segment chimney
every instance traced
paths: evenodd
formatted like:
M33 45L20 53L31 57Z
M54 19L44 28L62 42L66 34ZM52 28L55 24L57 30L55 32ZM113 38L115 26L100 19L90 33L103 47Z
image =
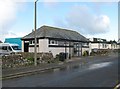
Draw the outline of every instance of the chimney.
M32 29L32 32L34 32L34 29Z

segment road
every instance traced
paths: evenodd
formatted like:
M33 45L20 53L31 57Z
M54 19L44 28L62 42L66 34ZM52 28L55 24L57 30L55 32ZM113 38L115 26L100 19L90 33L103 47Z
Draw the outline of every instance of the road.
M117 84L118 80L118 56L113 56L109 57L108 56L104 57L99 57L95 60L93 60L90 62L84 65L80 65L82 64L77 62L76 65L74 62L74 65L69 65L64 68L58 69L56 69L48 71L38 74L13 79L5 80L2 81L3 87L113 87Z

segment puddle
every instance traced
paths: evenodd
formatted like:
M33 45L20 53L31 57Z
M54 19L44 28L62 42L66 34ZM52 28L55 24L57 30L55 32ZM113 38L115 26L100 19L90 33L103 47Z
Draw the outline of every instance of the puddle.
M76 69L82 68L86 67L82 65L84 65L84 63L82 64L81 62L80 64L72 65L65 66L60 68L53 69L53 73L54 72L62 71ZM105 62L103 63L93 64L89 66L90 65L85 66L90 70L91 70L105 67L111 64L111 62Z
M91 66L90 65L88 69L91 70L101 68L105 67L111 64L111 62L105 62L105 63L93 64Z
M72 66L73 69L75 69L79 68L79 65L76 65Z
M67 65L69 66L65 66L60 68L56 68L51 71L56 72L68 70L75 69L79 68L79 65Z
M63 66L65 67L61 67L60 70L66 70L67 68L67 66Z
M57 69L53 69L54 72L60 71L60 68L55 68Z
M85 64L83 63L78 64L74 65L70 65L64 66L60 68L56 68L51 70L47 70L47 72L58 72L67 70L71 70L75 69L75 70L80 68L83 69L81 68L86 68L90 70L102 68L107 66L111 64L111 62L103 62L105 63L101 63L89 65L85 66ZM46 72L45 70L44 72ZM83 67L83 65L84 65L84 66Z

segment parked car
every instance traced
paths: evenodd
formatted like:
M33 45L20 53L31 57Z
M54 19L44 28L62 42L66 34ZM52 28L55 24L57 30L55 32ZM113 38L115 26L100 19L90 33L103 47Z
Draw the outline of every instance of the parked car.
M17 44L4 43L0 43L0 55L3 55L1 56L6 55L7 55L18 52L21 52L21 49L19 49L19 45Z

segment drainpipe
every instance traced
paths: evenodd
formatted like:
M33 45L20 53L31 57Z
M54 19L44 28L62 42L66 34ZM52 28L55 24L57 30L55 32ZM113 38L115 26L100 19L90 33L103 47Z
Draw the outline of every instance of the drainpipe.
M81 43L81 57L82 55L82 41Z
M65 43L65 59L67 59L66 52L67 54L66 44L66 40Z

